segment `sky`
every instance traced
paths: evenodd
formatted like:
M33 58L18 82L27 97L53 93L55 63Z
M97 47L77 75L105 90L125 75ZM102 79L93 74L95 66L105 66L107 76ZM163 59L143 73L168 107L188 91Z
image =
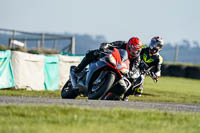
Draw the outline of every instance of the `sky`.
M196 41L200 42L200 0L0 0L0 28L20 30L32 32L40 32L63 33L68 32L74 34L88 34L93 36L100 35L105 36L106 40L109 41L123 40L128 41L129 37L135 36L139 37L144 43L148 43L153 36L161 36L166 42L173 43L177 43L184 39L188 39L190 41Z

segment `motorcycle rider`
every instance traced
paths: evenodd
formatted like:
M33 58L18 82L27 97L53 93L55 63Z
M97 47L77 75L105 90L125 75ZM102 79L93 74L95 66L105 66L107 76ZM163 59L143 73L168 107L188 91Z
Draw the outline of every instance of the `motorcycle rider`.
M146 47L142 48L142 50L140 54L141 62L139 66L140 70L146 69L150 70L150 72L155 82L157 82L159 77L161 76L161 64L163 63L163 59L161 55L159 53L162 49L164 42L162 38L158 36L156 36L152 38L148 47ZM136 87L134 91L132 90L127 91L125 95L126 95L124 99L126 99L127 101L128 95L134 94L136 96L141 96L143 92L143 82L140 86ZM145 63L142 63L143 62Z
M137 37L131 37L128 42L122 41L117 41L109 43L103 43L101 44L99 49L89 51L78 66L75 69L75 73L77 74L82 71L85 67L93 61L98 60L99 56L99 50L104 50L108 49L112 50L113 48L122 49L126 50L128 54L130 62L130 70L132 70L135 66L139 66L140 60L140 55L142 48L142 44L141 40ZM117 100L119 99L121 94L123 94L126 90L125 84L124 81L121 80L119 83L119 84L117 87L119 91L111 93L107 96L106 97L108 101L109 99L109 97L116 97L115 99Z

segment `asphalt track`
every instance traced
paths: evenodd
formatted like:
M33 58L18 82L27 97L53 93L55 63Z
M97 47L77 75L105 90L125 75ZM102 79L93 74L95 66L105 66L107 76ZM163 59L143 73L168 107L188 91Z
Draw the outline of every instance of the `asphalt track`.
M8 105L13 104L18 105L35 104L59 105L74 106L83 107L102 108L122 108L141 109L154 109L164 111L169 111L188 112L200 112L200 104L191 104L171 103L166 103L146 102L135 102L115 101L110 101L90 100L82 100L62 99L42 98L28 97L14 96L0 96L0 105Z

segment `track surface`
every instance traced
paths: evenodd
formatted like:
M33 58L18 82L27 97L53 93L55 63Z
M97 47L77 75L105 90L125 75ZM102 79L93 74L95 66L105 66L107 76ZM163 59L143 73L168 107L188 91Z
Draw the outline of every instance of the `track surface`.
M26 97L8 96L0 96L0 105L17 104L50 104L54 105L58 104L60 105L77 106L84 107L103 108L124 108L143 109L155 109L165 111L171 111L190 112L200 112L200 104L187 104L169 103L163 103L145 102L134 102L116 101L109 101L91 100L78 100L62 99L58 99L40 98Z

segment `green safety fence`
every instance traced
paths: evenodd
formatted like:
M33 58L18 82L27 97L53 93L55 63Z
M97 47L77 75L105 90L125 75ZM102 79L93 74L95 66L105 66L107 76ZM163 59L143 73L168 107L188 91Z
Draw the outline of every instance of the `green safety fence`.
M74 54L62 51L60 54L62 55L71 56L85 56L85 54Z
M7 51L0 51L0 89L6 88L10 88L15 86L13 75L11 64L11 51L9 50L5 50Z
M59 60L57 56L45 56L44 70L45 74L45 90L58 90L59 88Z
M85 56L85 54L73 54L65 52L64 52L59 53L62 55L76 57L80 57L81 61Z

